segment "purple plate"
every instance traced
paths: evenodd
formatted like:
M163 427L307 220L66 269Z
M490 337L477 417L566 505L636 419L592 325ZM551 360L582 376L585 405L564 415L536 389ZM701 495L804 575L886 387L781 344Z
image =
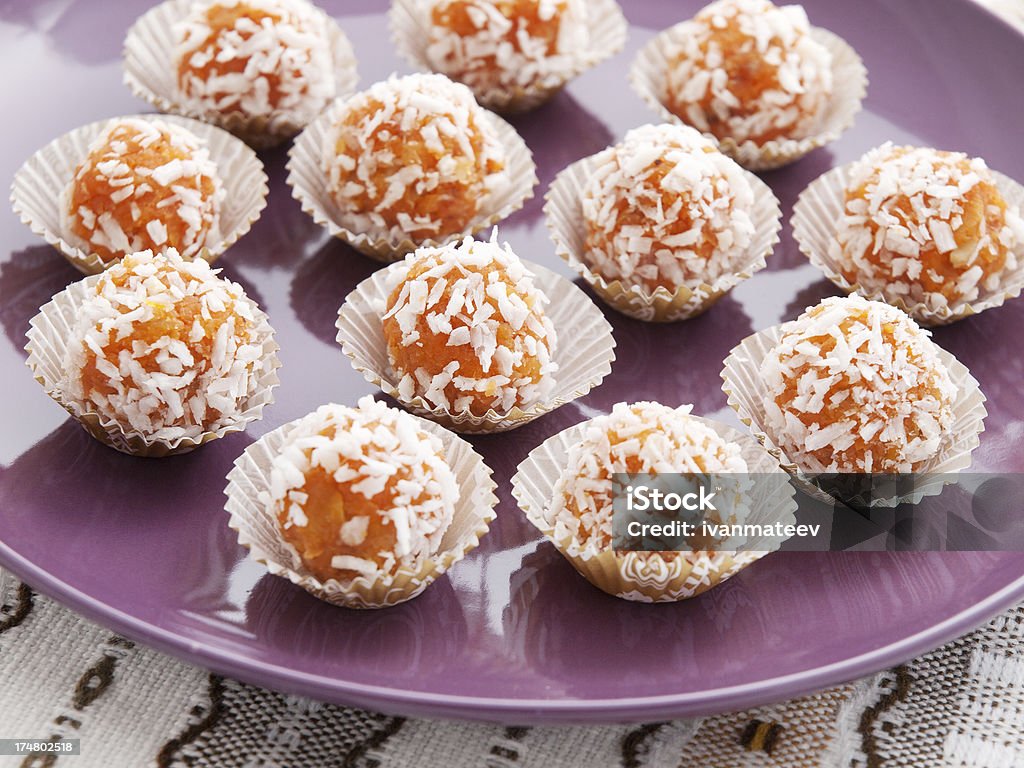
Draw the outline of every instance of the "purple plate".
M0 348L4 393L0 408L0 564L70 607L134 639L228 675L273 688L396 713L518 722L615 721L702 715L792 696L868 673L911 657L967 631L1024 595L1024 553L785 553L769 557L702 597L676 605L644 606L616 600L590 586L531 528L510 497L509 477L528 451L550 435L627 399L694 404L698 413L732 422L718 378L722 360L736 342L756 330L792 317L833 290L797 251L787 228L768 268L697 319L669 326L644 325L609 312L620 354L609 380L587 397L508 435L472 440L496 472L501 500L499 518L480 547L414 602L391 609L363 613L330 607L248 561L225 522L223 487L233 460L253 439L331 400L349 404L370 390L333 341L336 311L347 292L380 265L331 240L301 212L284 183L284 150L264 155L272 181L269 208L253 230L220 263L269 313L281 340L282 384L264 422L183 457L135 460L97 444L46 397L23 365L25 333L37 308L79 275L53 250L33 237L8 211L1 215L0 312L5 338ZM932 144L985 156L994 168L1024 180L1017 126L1024 124L1024 102L1015 98L1024 66L1024 38L968 1L838 2L807 2L811 21L844 36L864 57L872 82L865 110L839 142L765 178L781 199L787 217L796 194L817 175L886 140ZM27 155L60 133L92 120L144 109L121 84L119 53L124 32L145 3L51 2L0 4L0 55L7 72L0 93L7 106L0 177L8 180ZM627 50L581 78L550 104L514 121L535 153L543 187L565 165L602 148L653 116L626 85L627 64L654 31L693 14L698 2L625 1L633 28ZM935 339L969 366L989 398L989 416L975 464L976 471L1023 471L1019 445L1024 435L1024 368L1017 340L1024 331L1024 299L936 332ZM381 0L326 1L355 44L363 86L405 67L390 48ZM546 237L539 196L501 228L520 255L567 273Z

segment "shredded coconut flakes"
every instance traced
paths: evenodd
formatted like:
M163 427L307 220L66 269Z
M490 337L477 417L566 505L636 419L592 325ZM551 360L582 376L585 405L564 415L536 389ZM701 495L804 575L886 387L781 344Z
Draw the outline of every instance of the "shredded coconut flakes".
M217 168L202 141L185 128L158 120L129 118L116 121L90 144L87 159L77 169L64 195L69 205L79 196L95 197L89 191L106 187L112 191L108 197L113 207L103 205L96 210L84 204L66 211L71 226L82 235L89 246L120 256L149 249L163 250L166 244L187 258L194 258L207 243L210 233L218 232L220 208L226 193ZM166 142L175 151L186 154L187 159L175 159L156 168L141 165L138 153L161 141ZM182 225L180 242L168 243L168 225L176 221ZM142 204L155 208L158 215L143 224L140 220ZM212 194L204 195L202 190L204 183L212 188ZM135 225L127 231L123 228L127 217Z
M285 525L305 527L314 511L304 507L308 499L301 489L305 487L307 474L318 468L332 475L335 481L370 500L387 490L390 500L377 513L395 527L396 548L376 553L375 559L342 554L333 558L331 567L373 577L392 573L399 567L417 569L440 548L442 537L452 521L461 490L445 458L441 439L424 431L410 415L364 395L355 408L332 404L322 406L297 422L271 464L269 489L260 498L276 520L280 510L288 510ZM370 519L364 515L349 518L339 530L338 542L354 548L364 543ZM400 472L403 478L395 483L389 479Z
M640 402L633 404L617 403L610 413L590 420L581 439L569 449L566 465L553 489L553 504L549 517L554 525L556 540L569 534L578 546L603 550L611 547L613 538L613 475L618 473L651 474L744 474L748 468L738 444L727 441L709 426L690 416L692 406L685 405L675 408L652 402Z
M512 5L501 0L420 0L422 9L431 20L426 57L434 69L465 83L474 91L485 94L493 89L509 91L538 87L557 88L571 78L586 57L589 34L587 27L587 7L583 0L538 0ZM552 41L531 33L531 21L557 25L557 32ZM464 13L474 26L471 34L459 34L453 28Z
M810 26L804 9L798 5L777 7L767 0L719 0L703 8L694 19L683 22L672 29L667 55L670 66L666 83L673 109L684 120L702 131L729 136L739 142L750 139L758 143L761 136L779 134L787 138L803 138L815 130L832 94L832 57L829 51L810 36ZM762 72L773 71L772 86L762 89L753 96L746 92L748 83L731 80L727 64L730 58L755 57ZM741 46L723 50L716 37L728 26L735 26L743 39ZM742 101L734 91L745 90Z
M242 113L248 116L285 120L291 124L304 125L316 117L333 97L336 90L328 20L319 9L304 0L205 0L192 4L187 15L174 29L178 41L173 55L179 75L179 88L188 102L209 114ZM214 14L226 16L233 12L239 14L230 28L213 29L209 21ZM255 22L246 12L252 12L259 20Z
M443 231L444 202L473 205L474 214L487 196L497 194L507 187L511 180L504 161L505 151L497 135L468 88L437 74L418 74L399 78L393 76L338 104L333 130L328 131L323 148L323 161L334 196L348 219L347 226L356 231L399 240L414 233L421 240L427 237L440 238L454 233ZM436 168L398 158L387 146L394 137L391 126L412 147L417 139L437 158ZM423 197L442 205L438 212L422 212ZM458 196L437 191L455 185L463 186ZM480 137L480 153L474 149L471 136ZM356 122L347 118L358 115Z
M628 285L675 287L710 282L736 269L746 256L755 232L750 213L754 203L753 191L741 168L693 128L670 125L648 125L628 132L623 142L600 153L582 194L583 215L588 227L587 258L590 266L608 280L619 280ZM683 231L679 223L689 221L690 227Z
M812 473L835 472L913 472L938 453L954 418L952 406L958 392L928 335L899 309L853 295L840 298L829 298L786 325L780 341L763 359L759 374L765 386L766 430L773 441L803 470Z
M384 321L396 323L400 333L399 346L405 348L442 341L447 348L469 346L478 363L482 375L463 375L458 361L437 361L437 370L403 370L400 350L389 348L390 361L401 376L398 388L403 397L421 396L432 406L459 413L470 408L474 401L484 401L497 412L508 412L513 406L526 407L545 398L553 388L557 364L552 360L557 340L553 324L543 311L548 299L534 284L532 275L507 245L498 246L496 232L489 243L468 239L439 248L422 248L406 258L407 269L399 271ZM523 376L520 372L530 361L536 361L540 377ZM413 268L418 272L416 278L407 277Z
M992 190L996 183L983 159L921 147L896 147L887 143L871 151L851 167L847 185L846 200L830 256L843 266L844 275L867 291L910 304L922 303L934 311L953 303L970 302L998 288L1004 276L1016 272L1024 255L1024 222L1016 205L973 214L970 228L965 224L971 197L985 199L981 184ZM941 270L924 268L927 261L936 261Z
M66 397L77 401L81 411L93 411L118 423L127 431L162 440L200 436L236 422L243 404L256 391L263 350L253 337L257 311L240 286L222 278L204 261L183 260L173 249L159 256L148 251L130 255L106 271L96 286L96 294L82 304L65 360L66 377L60 385ZM185 339L165 335L153 340L137 340L140 331L174 316L176 306L196 307L206 320L228 311L216 326L216 334L209 356L202 355L195 346L202 338L193 328ZM101 387L84 388L83 373L90 364L106 379Z

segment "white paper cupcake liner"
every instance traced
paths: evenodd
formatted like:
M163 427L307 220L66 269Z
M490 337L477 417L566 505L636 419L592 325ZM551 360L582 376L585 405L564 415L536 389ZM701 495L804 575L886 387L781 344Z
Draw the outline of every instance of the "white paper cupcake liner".
M361 576L341 582L334 579L322 583L305 568L296 550L283 539L277 519L259 499L260 493L268 490L270 467L296 420L269 433L246 449L228 475L226 510L230 513L229 526L238 533L239 543L248 549L252 558L266 567L272 574L284 577L326 602L350 608L379 608L401 603L414 598L479 544L495 517L495 485L489 468L467 442L436 424L420 419L420 427L441 439L447 461L459 483L460 495L452 521L442 538L439 549L417 570L402 566L391 574L375 577Z
M766 538L753 543L750 550L694 552L669 560L643 552L616 552L610 549L599 549L593 544L582 545L569 535L559 539L550 515L556 483L567 464L569 449L583 438L588 423L584 422L553 436L532 451L520 465L512 480L512 494L529 520L587 580L607 593L628 600L642 602L672 602L694 597L724 581L781 546L784 538ZM750 506L752 514L746 523L793 524L797 507L792 486L774 458L752 438L718 422L700 419L724 438L739 444L750 474L780 475L779 484L758 481Z
M766 259L779 241L781 214L779 202L767 185L752 173L744 172L754 192L754 209L750 212L756 233L737 271L723 275L710 283L702 283L696 286L681 286L674 292L660 285L653 293L638 285L624 286L619 280L609 281L589 268L586 247L586 229L582 207L583 192L588 180L598 166L595 154L567 167L556 176L547 193L544 209L547 225L558 255L574 269L609 306L630 317L648 322L670 322L688 319L701 314L738 284L766 266Z
M271 118L246 116L240 113L210 113L185 99L178 88L174 54L176 46L175 27L187 15L194 0L167 0L144 13L130 28L124 44L124 82L135 96L149 103L162 112L181 115L214 124L234 134L256 149L270 148L298 134L305 126L283 115ZM324 16L330 39L337 96L354 93L358 80L354 52L345 34L333 19L318 9L313 9Z
M939 494L956 474L970 467L972 452L978 447L986 416L985 397L970 371L951 354L936 345L938 357L949 372L958 394L953 404L954 422L940 451L915 473L915 491L903 495L870 499L870 507L893 507L903 503L917 504L923 497ZM780 340L787 326L779 325L749 336L733 349L725 361L721 375L727 400L742 422L750 427L753 434L793 477L801 489L814 498L831 502L833 498L806 477L797 463L786 455L769 434L765 412L765 387L760 375L760 366L767 354Z
M422 246L438 246L461 239L497 224L521 208L532 196L538 180L532 155L525 142L512 126L493 113L482 112L483 118L490 123L506 153L505 161L510 183L500 192L485 197L480 204L480 209L468 228L439 239L413 240L409 238L393 239L386 234L353 230L347 216L337 203L331 191L327 174L323 166L323 147L327 134L345 107L345 100L339 100L299 135L289 153L287 182L303 210L330 233L364 254L384 263L393 262Z
M90 144L112 124L125 119L166 122L189 130L205 145L222 181L225 193L215 230L209 233L202 256L211 263L248 232L266 205L268 182L262 163L252 150L231 134L210 125L179 116L150 114L119 117L84 125L54 140L31 156L16 173L12 184L10 198L15 213L30 229L63 254L72 265L87 275L100 273L117 261L105 262L69 230L67 213L64 209L67 189L80 165L87 159Z
M717 142L721 150L746 168L757 171L774 169L798 160L813 150L837 139L853 122L861 107L868 85L867 71L857 53L842 39L828 30L812 26L810 34L812 38L829 50L833 57L832 70L833 92L827 109L821 118L817 132L805 138L772 140L759 145L748 139L740 143L728 138L718 139L710 134L705 134ZM631 66L630 81L635 91L668 123L687 124L665 106L667 74L669 70L669 44L679 32L678 25L661 32L642 48Z
M64 373L65 352L69 343L79 343L74 332L81 305L92 295L101 276L96 275L75 282L53 297L32 320L25 349L28 354L26 363L45 392L81 424L83 428L99 441L121 452L135 456L156 458L190 452L203 444L231 433L243 431L248 424L262 418L264 408L273 402L273 389L280 383L276 372L280 366L274 332L265 313L249 299L256 322L255 334L262 348L256 388L241 405L238 416L230 423L196 437L182 436L171 439L159 439L125 428L114 420L90 410L89 404L65 396L59 386Z
M800 249L828 280L847 293L856 293L868 299L882 301L901 309L923 326L938 326L948 324L1001 305L1006 301L1018 297L1024 288L1024 248L1018 255L1018 267L1012 274L1006 275L1003 284L994 291L982 291L977 301L961 302L934 308L923 302L910 303L905 297L882 290L868 290L856 282L851 283L844 277L841 262L833 253L832 244L836 242L838 226L844 214L846 188L853 163L835 168L813 181L800 195L794 206L791 222L794 236ZM1024 211L1024 186L1004 174L992 172L998 187L1008 205Z
M552 360L560 366L554 374L554 389L546 399L525 408L515 406L508 413L489 412L478 416L469 411L454 413L431 405L418 396L408 399L403 398L398 389L399 378L390 365L383 328L383 320L391 281L396 272L406 268L404 261L380 270L357 286L347 297L339 312L337 340L355 368L371 383L415 413L461 433L492 433L506 431L525 425L536 418L584 395L599 384L609 373L614 359L615 342L609 325L598 307L576 286L556 273L524 260L524 264L535 275L535 285L551 300L545 309L556 330L557 341Z
M625 44L628 33L628 24L616 0L588 0L586 4L588 43L586 48L576 52L576 58L571 67L563 72L559 82L509 89L495 88L484 91L474 88L474 95L482 106L503 114L522 113L538 107L553 97L569 82L584 72L621 51ZM429 37L431 5L420 0L394 0L389 16L392 38L398 53L414 67L424 71L435 71L427 55Z

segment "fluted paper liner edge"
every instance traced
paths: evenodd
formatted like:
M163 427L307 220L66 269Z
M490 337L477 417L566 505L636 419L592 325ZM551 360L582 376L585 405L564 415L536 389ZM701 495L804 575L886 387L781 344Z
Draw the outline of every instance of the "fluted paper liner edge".
M171 439L155 439L134 431L127 431L115 421L89 410L86 404L65 397L59 388L62 375L65 352L69 343L80 343L74 333L79 307L92 293L102 275L95 275L75 282L53 297L32 320L25 349L28 354L26 364L46 393L72 416L97 440L121 452L135 456L155 458L186 453L205 443L231 433L243 431L251 423L262 418L264 408L273 403L273 390L279 383L277 372L280 362L277 355L278 345L266 314L247 296L256 320L255 331L263 349L256 388L244 403L236 420L213 431L206 431L197 437L183 436Z
M298 136L289 153L287 182L303 210L330 233L371 258L386 263L397 261L419 247L441 245L461 239L495 225L521 208L533 195L538 179L531 151L513 127L495 114L483 110L483 117L490 123L506 153L506 171L509 175L509 184L500 193L487 195L474 219L465 230L437 239L414 241L407 237L397 240L370 232L357 232L347 227L344 214L332 195L323 161L323 147L326 136L345 106L343 98L330 107Z
M194 0L167 0L141 15L129 30L125 40L123 54L123 81L135 96L149 103L162 112L185 116L217 126L233 134L255 149L265 149L275 146L298 134L306 126L283 118L251 117L238 113L212 114L189 104L178 90L174 60L175 39L174 28L187 14ZM351 44L334 19L313 6L326 19L332 54L337 97L355 92L358 80L355 57Z
M1001 305L1006 301L1017 298L1024 289L1024 244L1020 245L1017 268L998 289L984 292L977 300L934 308L923 302L910 303L904 297L886 294L885 290L867 290L856 282L851 283L843 274L841 263L832 252L832 243L836 242L837 229L845 209L845 194L850 172L855 163L850 163L833 169L814 180L799 196L794 206L791 222L794 237L800 250L826 278L846 293L856 293L868 299L888 303L902 310L922 325L931 327L949 324ZM996 184L1008 205L1017 207L1024 213L1024 186L1004 174L992 171Z
M104 262L97 254L88 252L79 239L68 228L68 215L63 209L66 202L66 189L73 179L77 167L87 159L90 144L112 124L127 119L164 122L186 129L195 135L208 150L224 189L217 229L210 233L201 256L212 263L250 230L265 208L268 191L268 180L262 163L253 151L235 136L214 126L180 116L145 114L111 118L82 126L59 137L36 152L17 171L12 184L10 198L14 212L25 225L55 248L77 269L87 275L98 274L118 261Z
M950 353L936 345L937 354L949 372L958 394L952 406L955 420L947 441L938 454L916 473L923 478L912 493L893 497L872 499L870 505L877 507L893 507L903 503L917 504L925 497L939 494L952 477L971 466L973 451L978 447L986 416L985 397L970 371ZM732 350L725 361L721 376L728 404L757 439L779 462L805 493L816 499L831 502L834 498L805 477L797 464L784 453L767 430L764 405L765 388L760 376L760 366L767 353L781 340L786 325L777 325L747 337Z
M588 0L587 7L588 46L580 52L573 66L558 83L532 85L511 90L500 88L489 89L486 93L474 90L477 101L484 107L503 114L518 114L537 108L555 96L568 83L584 72L621 51L625 44L628 33L628 23L615 0ZM398 53L412 66L422 71L435 71L426 54L430 24L427 5L413 0L394 0L389 15L389 24L392 40Z
M422 428L442 440L447 461L456 477L461 492L452 521L442 538L439 551L426 560L418 570L400 566L394 573L376 577L361 576L342 582L331 580L322 583L305 569L297 553L281 536L276 518L259 499L260 492L268 488L272 460L297 422L291 422L267 434L243 452L228 475L226 510L229 514L229 527L238 534L239 543L247 549L254 560L262 564L274 575L283 577L328 603L351 608L380 608L401 603L414 598L477 546L496 516L497 497L491 471L470 444L436 424L415 417Z
M775 169L796 161L810 152L835 140L852 125L867 92L868 80L866 68L856 51L837 35L823 28L811 27L811 37L829 50L833 58L832 71L833 91L828 108L816 133L802 139L777 139L758 145L749 139L739 143L729 138L718 139L710 134L705 134L718 143L721 150L749 170L758 171ZM633 89L666 123L687 124L664 105L663 98L666 90L665 81L669 66L666 47L677 31L675 26L660 32L639 51L631 66L629 77Z
M645 603L673 602L694 597L714 587L781 546L784 539L772 539L763 550L685 553L669 562L655 556L645 558L644 553L598 550L592 545L581 545L570 537L558 538L548 516L556 483L566 464L570 447L581 440L589 422L583 422L554 435L532 451L520 465L512 479L512 493L527 518L582 576L604 592L623 599ZM739 443L751 473L782 473L777 461L751 437L718 422L694 416L726 439ZM796 506L791 486L786 494L770 494L774 505L755 507L754 514L772 522L794 523Z
M545 400L522 409L516 406L506 413L491 411L479 417L469 411L454 413L427 403L419 396L404 401L398 390L398 379L390 366L384 337L382 320L389 294L389 283L405 265L403 261L379 271L359 284L347 297L339 311L337 340L355 368L371 383L415 413L460 433L494 433L514 429L584 395L599 384L610 372L615 356L615 343L611 328L598 307L578 288L566 279L547 269L523 259L524 266L535 275L535 286L551 300L545 310L556 330L557 340L553 358L560 368L554 374L555 388Z
M608 305L629 317L650 322L673 322L692 318L704 312L733 288L766 266L766 260L780 240L779 234L782 225L780 204L769 187L750 171L743 171L754 193L754 206L750 214L755 227L755 235L738 270L722 275L710 283L702 283L696 286L680 286L673 292L660 285L652 294L639 286L624 286L619 280L609 281L589 268L585 242L585 224L582 211L582 195L588 179L597 167L596 154L576 162L561 171L554 180L545 197L545 220L559 257L569 264Z

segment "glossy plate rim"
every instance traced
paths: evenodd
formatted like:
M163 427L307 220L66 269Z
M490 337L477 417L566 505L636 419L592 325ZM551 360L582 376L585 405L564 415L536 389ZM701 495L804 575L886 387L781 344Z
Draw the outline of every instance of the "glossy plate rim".
M526 724L640 722L653 719L701 717L792 698L871 674L943 645L978 626L1024 598L1024 573L984 600L921 631L867 653L793 673L740 685L644 697L554 700L498 698L419 692L323 677L264 662L195 641L124 612L86 594L18 555L0 540L0 565L45 595L132 639L191 663L249 683L339 703L380 710L386 713Z

